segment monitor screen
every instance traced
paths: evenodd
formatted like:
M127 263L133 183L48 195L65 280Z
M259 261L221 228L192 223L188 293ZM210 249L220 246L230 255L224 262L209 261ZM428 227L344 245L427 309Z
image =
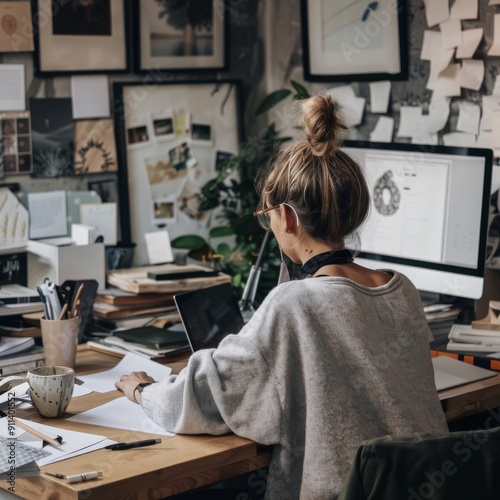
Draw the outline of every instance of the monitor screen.
M385 268L397 270L406 275L420 291L474 299L482 296L492 165L492 150L485 149L346 141L343 150L357 160L363 169L371 196L371 205L369 217L359 231L361 252L355 261L370 268ZM358 249L354 239L345 245Z

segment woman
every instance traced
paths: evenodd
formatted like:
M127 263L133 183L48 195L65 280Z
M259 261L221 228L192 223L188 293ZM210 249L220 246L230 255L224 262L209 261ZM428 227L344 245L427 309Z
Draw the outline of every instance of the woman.
M235 433L266 445L274 445L265 498L299 498L316 499L333 497L340 491L359 444L364 440L389 434L406 434L416 432L447 432L447 427L435 387L429 352L429 332L418 293L409 280L397 272L365 269L355 263L344 242L366 219L369 207L368 189L359 166L339 148L341 133L346 129L336 105L329 96L316 96L303 101L302 108L306 140L298 140L278 155L262 184L260 209L255 212L263 228L273 232L282 250L294 263L301 264L306 279L281 284L271 291L250 321L239 334L226 337L216 349L200 351L191 357L187 367L178 375L142 388L137 384L153 382L144 372L123 376L116 385L128 398L141 404L149 417L168 430L178 433Z

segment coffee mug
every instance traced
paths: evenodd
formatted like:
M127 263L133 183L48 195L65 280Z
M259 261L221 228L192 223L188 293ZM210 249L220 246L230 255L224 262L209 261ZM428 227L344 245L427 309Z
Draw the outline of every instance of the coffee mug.
M20 381L29 383L29 392L32 403L42 417L51 418L55 417L57 418L62 417L68 406L71 400L74 386L75 376L73 368L61 366L42 366L28 371L26 377L16 376L6 377L0 381L0 390L5 389L11 382Z

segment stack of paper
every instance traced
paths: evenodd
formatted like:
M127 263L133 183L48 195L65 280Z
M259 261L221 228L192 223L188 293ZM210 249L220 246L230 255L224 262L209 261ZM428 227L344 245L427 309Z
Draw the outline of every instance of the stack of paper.
M495 352L500 351L500 331L479 329L476 329L469 325L454 324L450 331L447 348L451 350L476 351L481 352Z

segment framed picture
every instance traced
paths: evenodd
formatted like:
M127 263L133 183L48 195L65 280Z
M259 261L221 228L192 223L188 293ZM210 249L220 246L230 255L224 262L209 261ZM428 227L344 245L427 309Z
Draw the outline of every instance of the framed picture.
M35 37L35 58L36 72L40 74L55 75L63 73L77 74L128 72L130 67L129 51L127 50L128 32L128 0L101 0L97 1L79 0L32 0Z
M321 0L301 0L304 79L310 81L353 81L399 80L406 79L408 69L406 31L406 0L341 0L337 1Z
M118 157L121 174L117 176L120 204L120 219L121 241L136 244L134 258L139 262L148 262L147 248L144 235L166 225L171 238L186 234L195 233L207 238L209 233L209 218L207 213L198 211L201 188L216 175L215 152L223 152L228 156L236 155L243 137L240 100L241 82L237 80L198 81L171 81L160 83L116 82L113 88L116 103L114 116ZM160 141L155 138L155 130L166 134ZM145 140L136 141L143 135ZM157 124L159 116L162 124Z
M228 20L228 10L220 0L198 0L194 2L187 0L134 0L135 9L134 16L136 39L135 55L136 71L140 73L147 73L153 71L178 71L221 70L227 68Z

